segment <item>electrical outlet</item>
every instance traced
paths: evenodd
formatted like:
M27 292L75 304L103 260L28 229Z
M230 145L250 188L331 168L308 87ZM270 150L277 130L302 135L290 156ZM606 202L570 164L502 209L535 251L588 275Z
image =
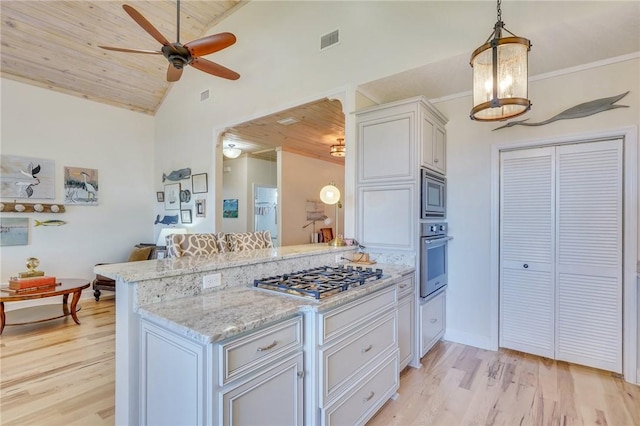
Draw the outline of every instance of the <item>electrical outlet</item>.
M221 284L221 274L219 273L214 273L216 274L205 275L203 278L203 289L206 289L215 287L219 287Z

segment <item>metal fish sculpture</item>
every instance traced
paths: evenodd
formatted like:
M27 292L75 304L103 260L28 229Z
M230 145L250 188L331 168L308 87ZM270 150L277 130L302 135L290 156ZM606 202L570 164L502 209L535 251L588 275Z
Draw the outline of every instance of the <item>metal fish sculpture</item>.
M67 222L60 220L53 220L41 221L35 220L35 226L58 226L65 225Z
M613 104L626 96L630 91L625 92L625 93L612 97L597 99L577 105L562 112L546 120L535 123L527 123L527 119L518 121L514 121L492 130L497 130L517 125L528 126L542 126L558 120L581 118L596 114L597 113L618 108L625 108L630 107L625 105L615 105Z
M161 221L160 216L161 215L157 215L157 217L154 223L155 224L159 224L159 223L167 225L176 224L178 223L178 215L172 216L164 216Z
M177 181L190 178L191 176L191 169L189 168L185 168L181 169L172 171L169 175L163 173L162 180L163 183L167 179L171 181Z

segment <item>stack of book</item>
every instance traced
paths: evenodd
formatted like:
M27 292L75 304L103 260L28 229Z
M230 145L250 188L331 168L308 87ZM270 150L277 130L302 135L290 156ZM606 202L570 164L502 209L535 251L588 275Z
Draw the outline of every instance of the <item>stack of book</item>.
M54 291L57 285L55 276L39 276L38 277L20 278L10 278L8 288L2 290L12 294L19 294L50 291Z

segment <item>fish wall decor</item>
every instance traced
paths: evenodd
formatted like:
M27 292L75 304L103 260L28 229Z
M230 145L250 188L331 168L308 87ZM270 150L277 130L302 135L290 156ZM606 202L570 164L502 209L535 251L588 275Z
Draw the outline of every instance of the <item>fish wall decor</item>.
M67 224L67 222L60 220L51 220L43 221L35 220L35 227L40 226L59 226Z
M170 216L164 216L161 221L160 216L161 215L157 215L157 217L154 223L155 224L159 224L159 223L167 225L176 224L178 223L178 215Z
M518 125L527 126L542 126L556 121L568 119L582 118L612 109L621 108L627 108L630 106L624 105L615 105L613 104L626 96L630 92L629 91L616 96L598 99L579 104L564 111L544 121L531 123L527 121L528 119L511 122L492 130L497 130Z
M189 168L182 168L184 169L175 170L168 174L168 175L163 173L162 180L162 182L165 182L165 180L176 181L187 179L191 177L191 169Z

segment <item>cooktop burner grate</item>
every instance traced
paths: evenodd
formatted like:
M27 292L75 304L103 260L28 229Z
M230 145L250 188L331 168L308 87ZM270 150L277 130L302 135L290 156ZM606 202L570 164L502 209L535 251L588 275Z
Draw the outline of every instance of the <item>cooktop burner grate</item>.
M277 291L314 298L318 300L342 291L365 284L368 281L376 280L382 278L382 270L378 269L366 268L340 265L338 266L325 266L299 271L294 273L286 274L254 280L254 286Z

